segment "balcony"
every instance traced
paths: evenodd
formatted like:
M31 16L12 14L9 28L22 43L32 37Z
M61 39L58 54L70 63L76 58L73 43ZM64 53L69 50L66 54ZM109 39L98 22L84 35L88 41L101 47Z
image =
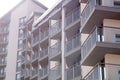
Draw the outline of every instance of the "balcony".
M104 40L107 36L103 34L100 34L100 32L103 32L103 29L99 28L95 28L93 31L84 42L81 47L81 55L82 61L81 59L81 64L85 65L89 65L90 66L94 65L98 62L103 59L103 58L106 53L115 54L119 54L120 50L120 43L118 42L110 42L106 40ZM116 29L119 30L120 30L120 29Z
M81 80L81 66L77 64L77 65L74 66L66 70L66 80Z
M0 66L6 66L6 61L4 60L0 60Z
M68 15L66 17L66 26L65 24L66 28L68 28L76 24L76 23L80 23L80 11L78 7L77 9Z
M46 30L45 31L40 33L40 42L46 40L44 39L48 38L49 30L48 29Z
M0 55L7 55L7 50L5 50L1 49L0 51Z
M9 44L8 43L8 40L0 40L0 44L5 45Z
M39 54L38 53L34 53L32 56L32 60L33 62L37 60L39 58Z
M65 45L65 49L66 53L65 56L67 56L71 54L80 50L80 34L78 34L74 36L73 37L71 40L66 41Z
M81 14L81 24L82 28L81 26L81 32L85 33L89 33L92 29L95 24L99 24L104 21L102 20L106 18L109 19L119 19L118 16L120 16L119 14L120 12L120 8L115 6L116 5L110 6L104 6L106 5L102 6L102 0L99 1L95 0L89 0L89 1L84 9Z
M39 70L39 75L40 79L46 78L48 75L48 66L45 67Z
M38 43L40 39L38 38L40 38L38 34L37 37L36 35L33 39L33 45L37 44Z
M120 76L119 72L120 66L119 64L111 64L105 63L107 64L97 64L97 65L93 67L94 68L90 70L92 71L88 72L89 73L85 76L84 76L82 80L119 80L120 78L119 74ZM111 74L111 72L112 72L112 73Z
M4 79L6 75L6 73L4 72L2 73L1 71L0 75L0 79L4 80Z
M61 58L60 53L61 55L61 43L59 42L54 45L52 47L51 45L49 57L51 60L57 60Z
M21 77L22 79L25 75L25 70L23 69L21 69Z
M38 69L33 69L31 72L31 78L34 78L38 76Z
M61 65L56 65L56 66L51 69L50 68L49 80L56 80L60 78L61 76Z
M31 72L29 71L31 70L26 70L25 73L25 78L30 77Z
M47 56L48 58L48 48L45 49L42 50L42 52L41 50L39 55L40 59L38 60L42 60L46 58Z
M55 24L51 25L50 31L50 35L53 36L61 31L61 21L56 22Z
M7 34L9 32L8 27L4 28L1 28L0 30L0 34Z

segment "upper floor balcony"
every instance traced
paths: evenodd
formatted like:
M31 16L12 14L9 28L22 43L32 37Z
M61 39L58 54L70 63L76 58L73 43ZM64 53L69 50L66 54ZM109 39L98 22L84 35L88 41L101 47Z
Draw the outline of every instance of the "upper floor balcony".
M30 76L31 72L30 69L26 69L25 72L25 78L31 77Z
M7 64L6 65L6 60L4 59L0 59L0 66L6 66Z
M8 27L4 27L6 28L0 28L0 34L5 34L9 33Z
M61 21L57 21L55 24L51 25L50 30L50 35L53 36L61 31Z
M56 65L56 66L50 69L49 80L56 80L60 79L61 75L61 65Z
M33 62L37 60L38 60L39 56L39 54L38 53L34 53L32 56L32 62Z
M0 40L0 44L3 45L7 45L8 44L8 40L7 39L5 40Z
M41 50L39 56L39 60L41 61L46 58L48 57L48 48Z
M3 49L5 50L1 49L0 51L0 55L5 55L6 57L7 53L7 49Z
M85 7L81 13L81 32L85 33L89 33L92 29L95 24L100 24L103 20L104 19L106 18L111 19L120 19L118 16L120 16L119 12L120 14L120 7L117 6L120 6L120 5L118 5L116 6L114 1L116 1L114 0L113 1L113 2L112 1L113 0L111 0L111 3L112 3L114 4L113 5L109 5L105 4L106 3L102 1L104 0L88 0L88 2L87 2Z
M66 16L65 23L66 29L69 28L78 23L80 23L80 10L81 9L77 8L75 10L67 15Z
M67 41L66 40L65 47L65 53L66 51L65 56L71 55L73 52L75 55L75 52L80 51L80 34L78 34L74 36L73 35L72 39L71 39Z
M120 29L110 28L104 28L106 27L101 28L95 27L95 29L93 29L93 30L89 35L82 45L81 48L81 55L82 61L81 59L81 64L86 65L90 65L88 66L94 65L98 62L103 59L105 54L107 53L114 54L119 54L120 50L120 46L119 39L116 34L118 34L114 32L119 32L120 30ZM111 33L112 30L114 33ZM109 38L111 39L108 39Z
M4 80L4 79L6 76L6 72L0 72L0 80Z
M60 59L61 55L60 57L61 51L61 43L59 42L50 47L50 51L49 56L50 60L56 60Z
M87 73L82 79L83 80L119 80L120 78L119 74L120 76L120 70L119 72L120 66L119 64L112 64L106 63L104 64L98 64L91 69L89 73L88 71L88 75Z
M81 78L81 66L77 64L78 65L74 65L73 67L66 69L66 80L80 80Z
M37 44L38 43L40 39L39 35L35 35L37 36L33 37L33 45Z
M45 40L47 37L48 39L49 31L47 28L45 31L44 29L44 31L40 33L40 42Z
M45 67L41 69L39 69L39 77L40 79L44 79L44 78L48 77L48 66Z
M34 78L38 76L38 68L33 68L35 69L31 70L31 78Z

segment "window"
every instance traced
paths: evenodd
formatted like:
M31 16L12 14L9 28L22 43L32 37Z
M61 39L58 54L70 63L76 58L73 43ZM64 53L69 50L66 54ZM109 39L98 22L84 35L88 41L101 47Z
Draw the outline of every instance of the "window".
M119 8L120 8L120 1L114 1L114 7Z
M116 37L116 42L120 42L120 34L116 34L115 39Z
M23 17L19 19L19 24L20 28L22 26L24 26L26 17Z
M16 73L16 80L20 80L21 75L20 74L19 72L17 75Z

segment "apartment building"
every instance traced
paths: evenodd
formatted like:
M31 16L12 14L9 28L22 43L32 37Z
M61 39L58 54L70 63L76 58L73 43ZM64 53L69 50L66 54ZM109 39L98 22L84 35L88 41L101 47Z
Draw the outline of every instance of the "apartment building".
M52 8L47 11L33 23L32 21L33 21L35 17L29 18L25 23L25 27L23 31L23 34L26 34L29 36L25 38L22 39L24 40L22 45L28 47L21 49L22 58L21 67L21 71L22 75L21 76L21 80L79 80L81 79L80 58L80 16L80 5L79 0L66 0L64 1L60 0Z
M35 0L23 0L16 6L0 19L0 80L20 80L21 74L20 76L21 72L20 74L21 68L20 70L21 64L21 60L20 56L21 54L21 50L22 48L22 53L25 48L27 53L27 49L26 46L21 46L24 44L25 44L25 41L28 41L26 42L27 44L29 41L29 45L30 44L29 39L30 37L23 41L22 40L21 36L22 37L26 38L26 35L28 38L29 34L31 37L31 33L27 34L24 33L24 36L22 32L23 32L22 29L27 30L31 30L31 26L32 22L42 15L47 9L44 5L39 2ZM24 27L24 22L33 17L34 15L34 20L32 20L30 24L28 23L29 24L28 27ZM24 32L26 32L25 30ZM24 29L25 28L27 29Z
M85 67L82 67L82 79L85 80L119 80L120 78L120 54L119 56L120 50L120 29L120 1L118 0L81 0L80 2L83 9L81 12L81 30L80 28L81 36L81 65ZM89 71L88 69L89 67Z
M10 16L6 15L0 20L0 27L3 32L0 32L1 44L0 43L1 48L1 52L0 57L1 61L0 70L0 80L120 80L120 36L120 1L118 0L59 0L52 8L48 10L45 6L38 2L33 0L24 0L16 7L10 12ZM3 26L5 30L4 33Z
M7 64L6 62L6 58L8 51L8 47L7 49L8 43L9 29L8 31L9 27L10 19L10 15L7 15L3 16L0 20L0 80L4 80L6 76L6 68Z

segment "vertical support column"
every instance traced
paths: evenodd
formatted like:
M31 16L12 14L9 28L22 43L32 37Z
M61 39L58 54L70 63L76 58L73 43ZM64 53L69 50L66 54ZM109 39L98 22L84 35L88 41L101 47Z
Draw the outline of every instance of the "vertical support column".
M65 50L65 9L66 8L62 7L62 29L61 27L62 31L62 40L61 45L62 55L61 59L62 57L61 61L62 59L62 80L65 80L65 56L64 58Z
M51 55L50 50L51 42L50 38L51 34L50 30L51 24L51 19L49 19L49 32L48 36L49 36L48 49L48 55L50 59L50 53ZM47 73L50 73L50 68L51 68L50 64L50 60L48 58L48 70L49 72ZM50 78L50 75L48 75L48 80L52 80Z

